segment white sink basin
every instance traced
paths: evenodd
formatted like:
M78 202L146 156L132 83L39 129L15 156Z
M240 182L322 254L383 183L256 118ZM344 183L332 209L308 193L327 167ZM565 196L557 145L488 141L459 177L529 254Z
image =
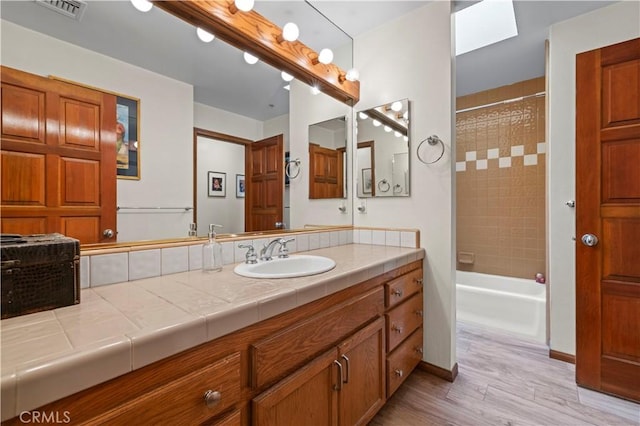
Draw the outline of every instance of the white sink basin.
M326 272L334 268L336 264L332 259L320 256L308 255L293 255L285 259L278 258L268 261L260 261L254 264L241 263L234 268L235 273L242 276L254 278L287 278L307 276Z

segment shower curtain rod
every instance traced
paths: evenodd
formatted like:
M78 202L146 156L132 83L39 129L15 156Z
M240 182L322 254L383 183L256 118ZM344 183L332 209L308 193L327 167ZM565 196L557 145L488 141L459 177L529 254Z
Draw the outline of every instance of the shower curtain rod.
M510 99L496 102L478 106L471 107L459 110L456 110L456 114L459 113L471 111L484 108L515 102L523 100L532 97L538 97L543 96L547 93L544 91L533 94Z

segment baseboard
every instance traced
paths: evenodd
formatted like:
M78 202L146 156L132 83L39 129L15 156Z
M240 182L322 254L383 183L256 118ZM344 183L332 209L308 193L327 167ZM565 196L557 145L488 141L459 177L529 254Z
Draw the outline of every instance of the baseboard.
M575 364L575 355L573 355L553 350L549 349L549 358L558 360L573 364Z
M451 370L447 370L421 360L417 367L417 368L428 373L436 376L453 383L458 374L458 365L456 362Z

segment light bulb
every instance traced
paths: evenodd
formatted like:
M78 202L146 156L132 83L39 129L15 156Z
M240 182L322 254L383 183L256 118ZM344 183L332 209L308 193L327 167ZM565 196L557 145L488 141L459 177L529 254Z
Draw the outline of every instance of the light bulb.
M288 84L283 87L283 88L288 91L290 91L290 84Z
M320 51L318 58L318 61L323 64L328 64L332 62L333 60L333 53L331 49L325 48Z
M409 141L409 137L408 136L404 136L404 138L403 138L405 142L408 142Z
M235 0L235 6L240 10L244 12L248 12L251 11L254 5L254 0Z
M284 81L289 82L293 80L293 76L292 76L284 71L281 72L281 77Z
M285 24L283 28L282 35L283 39L287 41L292 42L297 40L299 36L299 29L297 25L294 23L290 22L286 24Z
M153 6L153 5L150 1L146 0L131 0L131 2L136 9L142 12L147 12L151 10Z
M368 116L367 114L363 112L359 112L359 118L363 120L365 120L369 117Z
M402 108L402 102L398 101L396 101L391 104L391 109L396 112L399 112Z
M390 132L392 130L390 126L386 125L384 127L384 131L386 132Z
M314 86L312 87L311 88L311 93L314 95L318 95L320 92L319 88L318 88Z
M359 72L356 68L352 68L346 72L346 79L349 81L355 81L359 80L360 77Z
M401 137L402 135L399 131L395 131L394 134L395 137Z
M403 118L406 120L410 119L409 118L409 112L408 110L403 114Z
M252 65L258 62L259 59L251 54L247 52L244 52L243 56L245 61L246 62L251 65Z
M381 125L381 122L376 119L375 118L372 122L373 126L378 127Z
M208 43L214 40L215 36L212 34L201 28L197 28L196 31L198 38L202 41L206 43Z

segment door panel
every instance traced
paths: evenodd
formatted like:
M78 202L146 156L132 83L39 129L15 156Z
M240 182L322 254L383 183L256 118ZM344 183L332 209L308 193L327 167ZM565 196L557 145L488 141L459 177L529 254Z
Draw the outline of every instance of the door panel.
M576 229L577 233L576 258L576 381L580 385L640 402L640 261L640 145L640 38L630 41L577 55L576 162ZM584 234L594 234L599 240L596 245L589 246L579 241Z
M57 232L80 239L81 243L115 242L115 238L104 238L102 230L110 229L116 232L116 171L115 150L116 96L72 84L42 77L2 66L1 111L2 133L2 167L1 232L48 233Z
M284 160L283 135L279 135L249 144L247 151L246 165L245 210L245 232L271 230L276 229L276 222L283 222L284 174Z

